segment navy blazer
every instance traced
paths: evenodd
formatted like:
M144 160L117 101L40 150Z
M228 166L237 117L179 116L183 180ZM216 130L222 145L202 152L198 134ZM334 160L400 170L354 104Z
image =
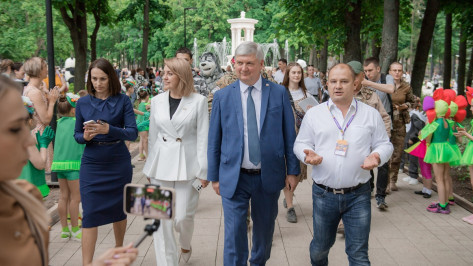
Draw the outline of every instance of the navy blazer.
M261 179L264 191L271 193L279 191L285 186L286 175L298 175L300 171L299 161L292 151L296 136L294 118L287 90L282 86L262 78L262 93L260 119ZM208 139L208 181L220 181L220 193L223 197L232 198L237 186L244 152L244 128L239 79L233 83L215 93L213 100Z

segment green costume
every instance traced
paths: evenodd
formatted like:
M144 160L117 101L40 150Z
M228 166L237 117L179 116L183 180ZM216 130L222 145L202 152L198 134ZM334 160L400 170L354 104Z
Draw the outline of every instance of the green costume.
M458 158L461 158L458 160L450 162L450 165L453 166L460 166L461 164L461 159L462 157L461 152L457 144L457 140L455 136L452 134L450 134L449 138L449 142ZM464 127L460 124L452 120L448 119L447 120L447 121L452 129L452 133L456 133L458 132L457 127L463 128Z
M52 172L75 171L80 171L81 159L85 146L84 144L78 144L74 138L75 117L63 117L57 121L57 132L56 136L54 153L53 162L51 168Z
M450 135L452 135L452 130L449 124L444 121L444 118L438 118L430 124L428 124L424 127L421 132L421 138L424 139L430 135L432 135L431 142L427 149L425 157L424 162L432 164L439 163L449 163L457 161L461 159L452 147L449 141ZM445 128L445 122L447 125Z
M38 188L41 193L43 197L45 197L49 195L50 190L46 183L45 176L45 170L40 170L34 167L32 163L29 160L25 166L24 166L20 176L19 175L19 179L22 179L27 181L34 185ZM39 151L39 145L36 145Z
M149 113L146 109L146 107L148 104L149 103L141 102L138 107L138 110L144 113L144 115L137 115L136 124L137 124L138 130L139 132L144 131L149 131Z
M473 165L473 141L471 140L470 140L467 145L465 149L461 160L461 164L464 165ZM468 133L471 134L473 133L473 119L470 123L471 128L470 129Z

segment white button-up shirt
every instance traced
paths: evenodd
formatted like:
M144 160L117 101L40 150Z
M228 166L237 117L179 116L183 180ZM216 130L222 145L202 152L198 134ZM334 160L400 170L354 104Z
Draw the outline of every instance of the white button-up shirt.
M342 139L342 134L336 124L331 114L336 118L342 129L346 129L344 128L356 110L356 103L353 99L346 116L344 118L341 111L330 99L327 103L320 104L312 108L306 113L294 145L294 153L303 163L305 159L304 149L312 150L323 158L322 163L312 167L312 178L317 184L321 184L335 189L352 187L361 183L365 183L369 181L370 177L369 171L365 170L361 168L366 157L372 153L376 152L380 155L381 165L388 161L393 151L393 147L388 138L383 121L378 111L371 107L358 101L358 109L353 120L345 132L344 138L348 143L348 148L345 156L334 155L337 141Z
M251 86L246 84L240 81L240 90L242 105L243 120L244 130L244 154L242 163L241 167L248 169L261 169L261 163L255 166L249 159L248 140L247 114L248 87ZM252 97L254 102L256 115L257 124L258 132L258 136L260 133L260 116L261 110L262 88L262 82L261 75L257 82L253 85L251 85L255 87L252 91Z

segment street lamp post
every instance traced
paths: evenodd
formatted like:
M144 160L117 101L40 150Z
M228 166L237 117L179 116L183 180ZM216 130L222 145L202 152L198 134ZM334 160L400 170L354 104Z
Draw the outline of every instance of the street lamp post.
M185 7L184 10L184 47L188 47L186 46L187 44L186 29L186 11L189 10L193 9L194 10L197 8L195 7Z

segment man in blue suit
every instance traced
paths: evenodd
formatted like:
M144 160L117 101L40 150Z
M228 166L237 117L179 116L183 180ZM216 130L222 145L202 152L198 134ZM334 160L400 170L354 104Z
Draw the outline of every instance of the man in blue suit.
M293 192L299 181L296 176L300 173L299 162L293 152L293 145L296 137L295 124L288 93L285 88L262 78L260 74L264 64L262 48L254 42L244 42L238 46L235 52L235 71L239 80L220 90L214 94L210 123L208 147L208 178L217 194L222 196L225 230L224 265L247 265L248 255L247 226L246 221L249 203L251 198L251 217L253 221L253 244L250 261L250 265L264 265L270 256L275 220L278 210L278 200L281 189L285 186Z

